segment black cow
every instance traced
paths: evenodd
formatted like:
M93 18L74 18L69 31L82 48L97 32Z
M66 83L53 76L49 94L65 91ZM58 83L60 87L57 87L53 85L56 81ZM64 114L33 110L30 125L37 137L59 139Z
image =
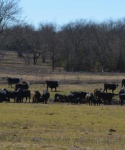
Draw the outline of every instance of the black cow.
M114 91L118 86L118 84L113 84L115 83L110 84L106 83L104 85L104 91L108 92L106 91L109 90L107 89L112 90L112 94Z
M73 104L84 103L85 101L85 99L87 92L78 92L80 91L76 92L78 91L72 91L74 92L70 92L70 95L69 93L68 98L72 105Z
M122 83L121 87L125 87L125 79L122 79Z
M36 92L34 93L32 103L37 103L38 102L38 98L39 100L41 96L41 93L37 90L33 92Z
M16 91L10 91L6 89L2 89L0 92L0 102L4 101L9 102L10 102L10 99L14 99L14 102L19 102L19 103L23 102L24 97L26 100L26 102L25 100L26 103L28 98L30 103L30 98L31 94L30 90L23 90L19 89Z
M7 96L7 94L6 89L2 89L1 91L0 89L0 102L5 102L3 101L10 102Z
M51 87L51 92L54 87L56 92L56 89L59 85L59 81L46 81L48 80L45 81L47 85L47 92L49 87L50 89Z
M63 102L64 103L69 102L68 96L56 93L55 96L54 102Z
M112 100L113 96L117 95L113 93L106 93L96 89L94 92L94 94L98 102L98 103L102 103L103 102L105 104L111 104L112 102Z
M102 92L102 89L95 89L94 91L94 95L96 99L98 98L98 94Z
M12 87L12 84L16 84L20 82L22 80L19 78L7 78L8 88L9 86Z
M24 99L25 97L26 101L25 101L26 103L28 98L29 99L29 103L30 103L31 93L31 91L27 89L23 90L22 91L22 99Z
M20 89L24 90L29 88L29 83L27 82L22 82L24 83L19 83L15 85L15 91L18 91L16 90Z
M47 104L47 102L50 96L50 94L47 90L43 90L43 92L41 96L40 101L37 102L42 102L46 104Z
M121 89L119 92L119 95L121 107L124 103L125 99L125 89Z
M36 103L41 103L41 102L46 104L50 96L50 93L46 90L44 90L42 94L38 91L36 89L34 96L33 97L33 101L31 102Z
M3 101L10 102L10 99L14 99L14 103L15 102L17 98L17 94L18 95L16 91L10 91L4 88L0 91L0 102L2 100Z
M26 90L18 89L19 90L15 91L16 97L16 102L20 102L19 103L23 102L24 98L27 100L25 101L26 103L28 98L29 100L29 102L30 104L31 92L30 90Z
M18 93L17 91L7 91L7 96L9 100L10 103L10 99L13 99L15 103L17 101Z

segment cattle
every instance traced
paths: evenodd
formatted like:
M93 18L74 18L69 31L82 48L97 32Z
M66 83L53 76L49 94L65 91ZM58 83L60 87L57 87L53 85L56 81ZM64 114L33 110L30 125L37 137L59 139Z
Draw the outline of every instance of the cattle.
M15 91L18 91L16 90L20 89L24 90L29 88L29 83L27 82L22 82L24 83L19 83L15 85Z
M3 101L10 102L7 96L7 94L6 89L2 89L1 91L0 89L0 102L5 102Z
M70 93L68 96L69 102L71 102L71 104L85 103L85 99L87 92L75 91L71 92Z
M98 94L103 91L101 90L103 89L97 89L97 87L94 91L94 95L96 99L98 98Z
M14 99L14 103L15 102L18 96L18 92L16 91L10 91L4 88L0 91L0 101L3 101L10 102L10 99Z
M89 103L89 105L93 105L92 104L96 105L100 105L100 104L98 100L99 99L96 99L93 93L89 92L86 94L86 103Z
M69 102L68 96L56 93L55 96L54 102L60 102L64 103Z
M122 83L121 87L125 87L125 79L122 79Z
M43 91L42 95L37 89L35 92L34 90L35 94L33 96L33 101L31 102L36 103L41 103L41 102L46 104L50 96L50 94L47 90L43 90Z
M25 101L26 103L28 98L30 104L31 92L31 91L27 89L23 89L25 90L20 90L20 92L22 99L22 103L24 98L27 99Z
M17 101L18 93L17 91L7 91L7 96L10 102L10 99L13 99L15 103Z
M8 87L12 87L13 84L16 84L20 82L22 80L19 78L9 78L11 77L7 78Z
M37 103L39 98L41 97L41 93L37 90L35 90L34 93L32 103Z
M102 90L96 89L94 91L94 94L98 102L98 103L111 104L112 102L112 100L113 96L117 95L113 93L107 93L100 91Z
M120 89L119 94L120 101L121 107L124 103L125 99L125 89Z
M26 90L18 89L19 90L15 91L16 98L15 102L22 103L25 97L25 100L26 98L25 102L26 104L28 98L29 100L29 102L30 104L31 92L30 90Z
M50 96L50 94L47 90L43 90L43 92L41 96L40 102L44 102L43 103L47 104L47 102Z
M26 103L28 98L30 103L30 100L31 94L30 90L23 90L19 89L16 91L11 91L4 89L3 91L2 89L2 94L3 92L6 98L6 101L10 102L10 99L14 99L14 102L18 102L19 103L23 102L24 98L27 100L25 101Z
M112 92L113 94L114 90L120 85L116 84L112 83L112 84L105 83L104 86L104 91L108 92L107 91L108 89L113 91Z
M49 87L50 89L51 87L51 92L54 87L56 92L58 90L56 90L59 85L59 81L47 81L46 79L45 83L47 84L47 92Z

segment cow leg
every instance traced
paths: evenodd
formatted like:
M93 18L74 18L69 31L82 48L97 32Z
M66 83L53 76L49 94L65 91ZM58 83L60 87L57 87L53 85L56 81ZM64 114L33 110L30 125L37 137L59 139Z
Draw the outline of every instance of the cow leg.
M97 105L99 105L100 107L101 101L102 100L97 100Z
M109 105L113 104L112 103L112 99L109 100Z
M90 100L89 101L89 105L91 105Z
M36 98L34 96L32 103L36 103Z
M101 99L98 99L98 104L100 107L101 101Z
M14 104L16 102L16 98L14 98Z
M96 105L96 100L93 100L94 106Z
M47 86L47 92L48 90L48 84Z
M104 88L104 93L106 91L107 94L107 88Z
M100 106L101 101L99 100L97 100L97 107L99 105Z
M121 107L123 104L123 100L121 100Z
M7 97L7 102L11 103L10 102L10 99L8 98Z

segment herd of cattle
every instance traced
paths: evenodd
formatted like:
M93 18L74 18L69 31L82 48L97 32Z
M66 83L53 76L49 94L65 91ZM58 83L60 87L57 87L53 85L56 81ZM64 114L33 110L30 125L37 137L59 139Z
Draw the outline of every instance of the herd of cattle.
M89 92L73 91L71 92L67 95L63 95L56 92L53 102L58 102L76 104L81 103L79 104L86 103L90 105L99 105L103 103L104 104L112 104L112 100L114 96L118 95L119 97L119 104L122 105L124 104L125 98L125 88L124 90L125 84L125 79L123 79L122 82L121 88L118 94L115 94L114 91L118 86L118 84L113 84L115 83L110 84L106 83L104 85L104 89L95 89L93 93ZM35 90L33 95L31 98L31 92L29 89L29 83L27 82L21 82L21 79L17 78L8 78L7 80L8 86L12 87L13 83L15 86L15 90L13 91L8 90L4 88L0 90L0 102L10 102L11 98L12 100L13 98L14 102L21 103L25 101L26 102L31 100L32 98L32 103L47 103L50 97L50 92L49 94L48 88L50 88L52 92L53 87L57 92L57 88L59 85L59 81L45 81L47 86L46 90L43 91L43 93L41 93L37 90ZM111 93L107 92L107 90L111 90L112 91Z

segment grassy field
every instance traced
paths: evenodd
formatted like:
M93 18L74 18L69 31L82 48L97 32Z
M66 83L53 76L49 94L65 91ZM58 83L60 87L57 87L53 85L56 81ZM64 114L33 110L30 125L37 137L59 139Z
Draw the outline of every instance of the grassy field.
M28 150L30 149L35 150L39 150L43 149L48 150L125 150L125 129L124 125L125 125L124 121L125 115L125 107L118 106L93 106L81 105L59 104L15 104L11 103L7 104L3 102L0 106L0 150L6 149L10 149L14 150L21 149ZM114 132L110 132L110 128L116 131Z
M23 63L21 59L17 58L16 54L8 53L8 54L0 65L0 88L6 88L10 90L14 90L14 85L13 88L9 88L6 82L6 77L19 77L26 81L30 81L30 89L33 96L34 90L38 90L42 92L46 87L44 83L46 79L53 80L60 80L60 84L56 92L51 92L49 88L49 91L51 96L48 104L42 104L24 103L20 104L11 102L12 103L0 103L0 150L6 149L7 150L49 150L124 150L125 148L125 106L116 105L111 105L91 106L84 104L73 105L69 104L63 104L53 103L54 93L67 94L71 91L86 91L93 92L95 88L103 87L104 82L111 82L118 83L119 87L115 92L117 94L121 87L121 80L125 77L125 73L88 73L80 72L74 73L70 72L66 73L59 68L54 72L52 72L50 67L46 66L27 66ZM118 95L114 98L118 103ZM32 103L32 97L31 100Z

